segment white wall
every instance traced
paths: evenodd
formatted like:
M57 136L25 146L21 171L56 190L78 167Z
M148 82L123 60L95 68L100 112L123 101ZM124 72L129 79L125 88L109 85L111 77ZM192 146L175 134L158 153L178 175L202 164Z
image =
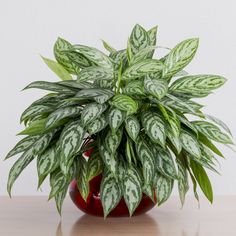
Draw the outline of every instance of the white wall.
M225 120L231 128L236 137L236 101L235 97L236 83L236 16L235 12L236 4L234 0L223 1L215 0L203 0L193 1L187 0L169 1L147 0L143 1L121 0L116 1L106 0L93 1L65 0L9 0L0 2L0 53L0 100L1 104L0 127L0 195L6 195L6 184L8 172L16 157L6 162L1 162L8 150L20 139L14 135L22 129L19 123L19 117L24 108L43 93L36 91L19 92L22 88L32 81L39 80L57 81L55 75L44 65L39 56L41 54L48 57L52 57L52 49L54 42L59 35L74 43L80 43L102 48L99 39L105 39L117 48L125 47L127 38L134 24L139 23L145 27L149 28L157 24L159 25L158 44L172 47L178 42L189 37L200 37L200 47L195 59L187 69L190 73L208 73L221 74L228 78L227 84L213 95L201 102L209 105L205 111ZM236 154L222 147L228 161L221 161L222 176L217 176L210 174L216 194L236 194ZM23 173L16 183L13 189L13 195L36 195L47 194L49 189L47 184L43 187L44 192L36 192L36 174L35 163L32 163Z

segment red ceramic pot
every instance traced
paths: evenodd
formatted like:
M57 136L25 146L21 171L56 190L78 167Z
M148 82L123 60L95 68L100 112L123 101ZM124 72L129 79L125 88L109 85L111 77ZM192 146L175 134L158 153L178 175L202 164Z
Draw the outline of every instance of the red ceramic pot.
M101 201L100 196L100 186L102 178L101 174L90 181L90 191L87 200L87 202L85 202L80 193L77 187L77 184L75 180L71 182L69 194L72 200L77 207L85 213L97 216L103 216L103 210ZM135 215L137 215L142 214L153 208L155 205L151 199L147 196L144 193L142 199L134 214ZM109 216L116 217L120 217L129 216L129 212L127 207L123 198L122 198L118 205L117 205L115 209L113 209L109 215Z

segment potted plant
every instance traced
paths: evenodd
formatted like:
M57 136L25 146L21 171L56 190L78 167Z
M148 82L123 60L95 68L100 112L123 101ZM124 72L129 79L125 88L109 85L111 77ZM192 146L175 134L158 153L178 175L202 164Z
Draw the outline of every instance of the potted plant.
M107 55L95 48L82 45L73 45L61 38L57 40L54 46L55 61L46 58L42 58L50 69L58 75L62 81L55 82L37 81L28 85L25 89L36 88L51 91L38 100L33 102L23 113L20 120L27 127L18 135L26 135L7 155L7 159L19 153L23 153L10 170L7 188L10 196L13 184L24 168L33 160L37 159L38 181L38 188L49 175L51 190L49 199L54 198L59 212L70 185L70 195L77 206L87 213L106 216L110 215L117 216L139 214L144 212L156 205L160 205L168 199L172 191L175 181L178 185L180 200L184 205L185 196L189 188L188 180L192 181L194 194L198 201L197 186L199 186L209 201L213 202L213 194L211 184L205 169L218 173L215 167L216 161L216 156L223 157L222 153L212 141L228 145L233 144L229 128L221 120L201 112L202 105L191 99L206 97L225 83L226 79L222 76L209 74L188 75L183 69L193 59L198 47L199 40L195 38L184 40L168 51L167 55L158 59L153 59L154 51L159 48L156 44L157 26L147 31L139 25L135 25L129 38L126 49L116 50L103 40L103 44L109 55Z

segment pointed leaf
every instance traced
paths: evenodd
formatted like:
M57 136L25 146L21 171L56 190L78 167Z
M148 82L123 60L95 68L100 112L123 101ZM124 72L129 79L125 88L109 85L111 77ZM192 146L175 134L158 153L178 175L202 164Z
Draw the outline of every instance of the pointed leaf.
M122 129L118 129L116 133L113 133L110 129L107 133L104 141L105 145L105 148L113 155L114 155L117 149L120 144L123 133L123 130Z
M110 126L114 133L119 127L120 127L124 120L126 116L124 112L116 108L112 108L108 113L107 119Z
M102 114L101 116L92 122L87 126L87 129L90 135L95 134L99 132L105 128L108 124L108 123L104 115Z
M129 116L125 121L125 127L128 134L133 141L135 141L140 131L140 126L139 122L135 116Z
M130 82L123 88L123 93L127 95L136 95L141 96L146 94L144 94L143 81L139 80L135 80Z
M101 158L99 154L99 152L95 151L97 152L93 152L90 156L88 160L88 177L87 175L88 181L89 181L93 179L95 177L102 173L103 167L103 163Z
M102 40L103 45L106 50L111 53L117 52L116 51L116 49L115 49L106 42L107 41Z

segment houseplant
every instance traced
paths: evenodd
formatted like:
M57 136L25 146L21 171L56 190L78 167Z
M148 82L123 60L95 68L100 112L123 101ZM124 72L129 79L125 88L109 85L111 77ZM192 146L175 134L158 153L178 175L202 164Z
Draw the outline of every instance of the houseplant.
M116 50L103 41L103 43L109 54L108 56L94 48L82 45L73 45L59 37L54 46L55 61L43 57L46 64L63 80L57 82L35 81L24 89L36 88L51 91L30 105L23 113L20 120L25 124L26 128L18 134L26 136L7 154L7 159L19 153L23 153L10 170L7 188L10 196L13 184L24 168L33 160L37 158L38 182L38 188L49 175L51 190L49 199L54 198L59 212L71 181L72 196L76 191L83 200L85 205L91 192L91 181L96 180L94 187L101 186L97 196L102 205L105 217L109 215L121 200L126 204L130 215L132 215L142 199L147 198L160 205L167 200L172 192L174 181L178 183L180 198L182 205L189 187L188 179L192 180L194 195L198 199L197 186L199 186L209 201L213 200L212 188L208 177L205 168L217 173L215 156L224 157L219 149L214 145L213 141L228 145L232 143L231 135L227 126L217 118L205 114L200 110L203 106L191 99L205 97L224 84L226 80L223 76L202 74L198 75L188 75L183 69L193 58L198 47L198 38L184 40L178 44L163 57L158 59L152 59L156 45L157 26L147 31L139 25L135 25L128 40L127 49L121 50ZM74 198L77 205L82 202L78 201ZM188 119L189 115L193 118Z

